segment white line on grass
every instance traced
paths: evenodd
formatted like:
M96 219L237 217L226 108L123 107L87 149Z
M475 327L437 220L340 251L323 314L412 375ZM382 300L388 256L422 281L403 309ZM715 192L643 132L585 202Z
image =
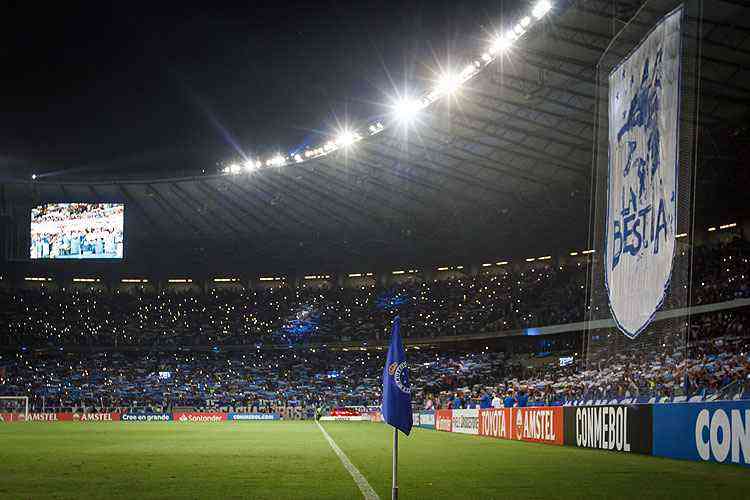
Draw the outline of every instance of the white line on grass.
M360 472L352 463L346 455L337 445L320 423L316 421L318 427L333 450L339 458L346 469L352 477L366 500L380 500L380 498L375 492L365 478Z

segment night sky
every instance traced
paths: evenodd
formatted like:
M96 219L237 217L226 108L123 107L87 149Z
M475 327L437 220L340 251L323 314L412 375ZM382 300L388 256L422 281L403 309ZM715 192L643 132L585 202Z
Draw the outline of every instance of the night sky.
M2 10L0 24L0 51L3 63L1 84L0 168L4 176L25 176L34 171L49 176L84 177L88 174L149 173L193 173L218 171L217 162L239 157L235 145L248 154L267 154L321 139L318 133L335 130L338 122L381 114L397 86L419 87L442 64L489 39L490 30L501 22L502 0L460 2L436 0L417 2L246 2L241 6L223 6L207 1L202 6L156 1L144 5L126 2L76 4L64 2L18 2ZM504 8L516 7L520 2L505 0Z

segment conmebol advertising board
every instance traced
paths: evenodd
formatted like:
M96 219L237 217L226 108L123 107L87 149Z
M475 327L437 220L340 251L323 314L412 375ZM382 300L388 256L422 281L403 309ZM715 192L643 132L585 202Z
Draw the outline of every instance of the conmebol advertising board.
M227 416L227 420L236 421L266 421L279 420L279 415L274 413L229 413Z
M611 406L601 406L577 407L565 407L565 444L579 447L648 454L652 452L652 409L651 405Z
M655 405L653 409L653 455L681 459L750 465L750 401L733 401L710 403L680 403Z

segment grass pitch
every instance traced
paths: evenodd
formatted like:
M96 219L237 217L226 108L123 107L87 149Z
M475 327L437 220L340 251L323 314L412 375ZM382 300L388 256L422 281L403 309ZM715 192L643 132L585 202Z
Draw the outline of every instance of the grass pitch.
M0 499L80 498L361 498L360 491L313 422L123 423L34 423L0 425ZM400 498L667 498L750 498L750 470L742 467L689 462L508 441L416 429L410 438L400 438ZM324 423L325 428L383 500L390 497L391 428L375 423Z

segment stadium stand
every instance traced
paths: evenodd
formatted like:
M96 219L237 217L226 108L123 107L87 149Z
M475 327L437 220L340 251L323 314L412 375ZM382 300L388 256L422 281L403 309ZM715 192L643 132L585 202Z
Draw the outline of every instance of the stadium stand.
M474 407L485 394L537 404L568 404L575 401L625 399L710 398L732 390L732 397L750 397L746 387L750 376L750 339L746 334L750 316L745 308L724 309L693 315L688 352L665 345L660 350L615 352L597 367L584 366L579 326L558 335L533 335L535 328L581 321L585 267L580 261L577 265L543 264L520 269L427 281L418 277L387 287L367 286L344 288L322 285L245 290L240 288L199 292L56 289L12 289L2 291L8 307L0 320L15 348L0 359L5 375L0 395L29 395L33 408L80 408L136 409L254 407L264 410L280 406L318 407L379 404L382 342L396 305L401 315L412 362L416 406L438 408ZM730 242L706 244L696 251L695 303L709 305L750 297L748 242L741 238ZM515 335L500 348L487 351L487 341L519 330L527 335ZM560 368L558 358L571 355L573 363ZM484 340L473 340L472 334L484 334ZM456 339L458 343L440 345L446 339ZM159 378L159 372L169 372L169 378Z

